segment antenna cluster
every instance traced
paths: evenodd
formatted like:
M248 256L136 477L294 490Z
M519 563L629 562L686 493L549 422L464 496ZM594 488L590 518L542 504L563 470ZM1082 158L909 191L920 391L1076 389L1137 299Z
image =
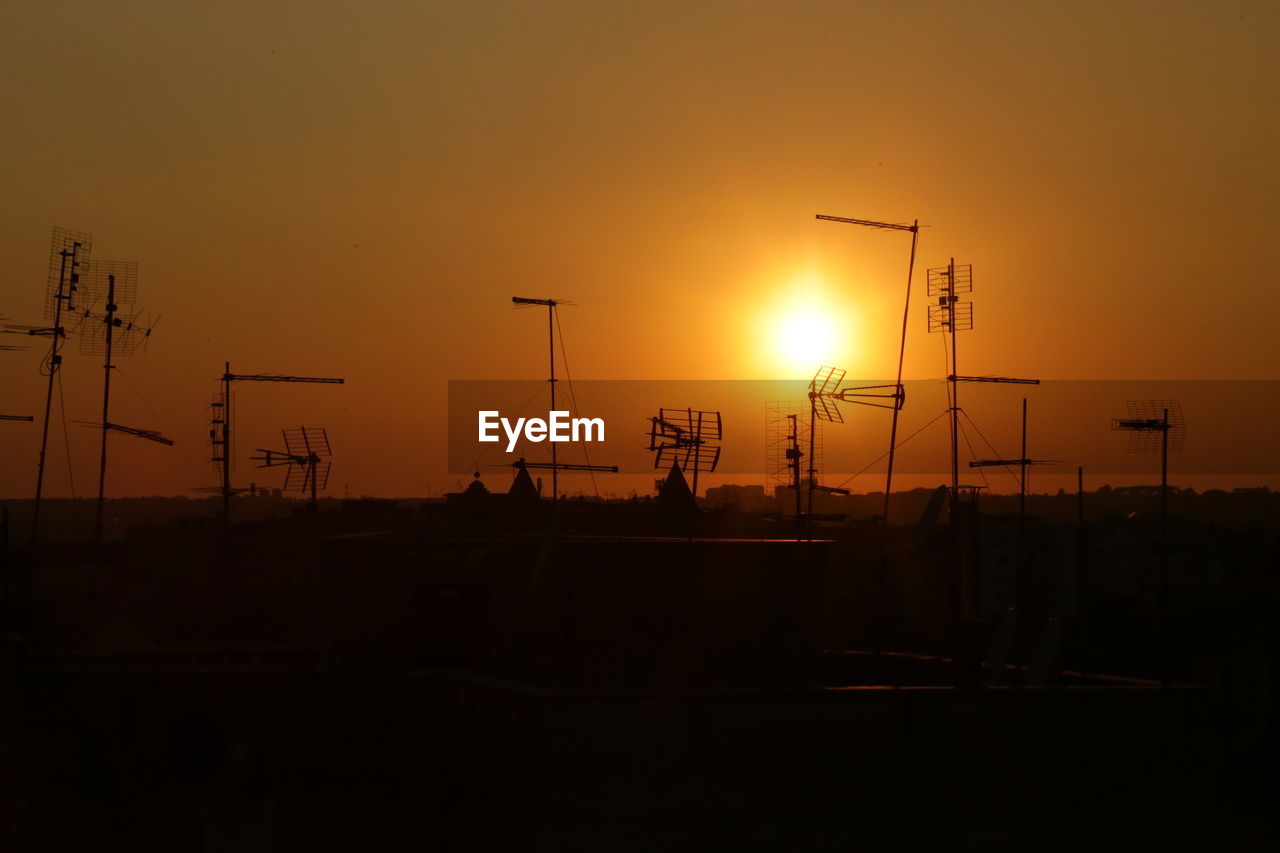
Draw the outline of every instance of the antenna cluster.
M138 354L149 338L154 323L140 323L134 307L137 291L137 263L130 261L112 261L91 259L92 234L54 227L43 304L43 316L53 324L49 326L5 324L5 332L50 338L50 349L45 364L47 386L32 523L32 538L38 534L48 445L48 433L54 385L58 382L63 360L61 349L68 332L78 336L80 354L104 356L103 413L101 420L88 425L102 432L95 542L101 542L107 459L107 437L112 430L165 444L173 444L155 431L122 426L109 421L110 385L113 358Z
M675 465L682 473L692 472L692 492L696 496L699 473L714 473L720 459L723 424L720 412L688 409L660 408L658 415L650 418L648 450L654 453L654 469L668 469Z
M958 385L963 382L1039 385L1039 380L992 376L965 376L959 374L957 332L973 330L973 302L960 300L960 296L973 291L972 264L957 265L952 257L947 266L927 269L927 296L932 300L928 306L927 323L929 333L941 333L950 338L950 369L946 378L949 386L951 484L950 495L953 511L963 489L976 496L980 486L961 486L959 479L959 441L960 431L959 416L962 410L958 401ZM1006 463L1001 460L985 460L980 464L970 463L969 468L979 468ZM1024 480L1026 465L1030 464L1024 451L1022 460L1015 460L1021 467Z

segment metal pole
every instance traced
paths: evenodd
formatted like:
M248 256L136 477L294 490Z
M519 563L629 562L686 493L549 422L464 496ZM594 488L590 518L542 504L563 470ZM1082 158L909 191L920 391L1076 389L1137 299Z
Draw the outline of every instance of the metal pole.
M702 414L699 413L695 429L694 445L695 449L694 458L694 468L692 474L692 493L696 504L701 453L701 428ZM693 410L689 407L688 412L689 422L693 424Z
M1025 522L1027 487L1027 401L1025 396L1022 401L1022 421L1020 467L1020 496L1019 509L1020 525Z
M1083 529L1084 523L1084 499L1083 476L1083 467L1078 465L1077 472L1077 524L1079 528Z
M801 469L800 454L800 443L798 433L798 416L793 414L787 416L791 424L791 433L790 437L794 456L791 466L793 475L793 489L795 494L797 525L802 514L802 503L800 473Z
M815 447L816 427L816 400L813 390L810 394L810 412L809 435L809 457L807 470L808 476L807 514L812 515L816 472L816 451Z
M875 623L873 639L873 652L878 660L884 645L885 623L885 588L887 584L889 569L889 514L896 449L896 439L903 401L900 395L895 401L891 421L890 441L880 535L880 565L876 580L875 603ZM918 243L918 219L913 221L911 229L912 239L909 260L895 392L901 395L906 343L909 323L909 312L914 266Z
M554 342L554 316L555 304L552 300L548 306L548 319L550 366L550 389L551 411L555 411L556 388ZM555 442L550 442L551 446L552 476L552 502L558 501L558 480L557 447Z
M897 375L896 391L901 392L909 316L909 310L913 272L918 240L918 220L914 220L911 229L912 236L903 319ZM891 422L891 432L887 468L885 493L882 512L883 524L886 528L889 522L889 508L896 448L896 438L899 421L899 414L902 402L899 398L895 402Z
M103 519L105 496L105 479L107 464L110 380L112 366L113 337L116 306L114 302L115 284L115 275L108 275L108 290L105 319L106 328L105 335L106 349L104 363L104 384L102 418L101 448L98 493L95 520L95 544L100 547L103 540Z
M1023 397L1022 404L1021 447L1019 464L1020 470L1020 486L1017 540L1017 562L1016 566L1018 575L1016 597L1017 605L1024 615L1030 603L1025 536L1026 475L1027 471L1027 398Z
M60 262L59 281L55 296L55 311L48 367L48 379L41 440L38 462L37 482L33 508L31 536L32 541L37 539L47 450L48 433L54 384L61 364L61 357L59 353L63 332L61 325L62 308L65 300L65 288L67 276L67 259L71 258L71 273L73 277L78 263L76 257L81 243L73 242L71 251L64 249L60 251Z
M232 427L231 423L232 413L232 400L231 395L232 375L228 361L224 364L223 389L223 400L224 404L223 419L223 458L222 462L223 522L224 543L229 541L230 529L231 469Z
M951 338L951 356L952 368L950 380L951 388L951 448L952 490L951 513L953 524L957 504L959 499L958 454L958 416L959 412L958 395L957 332L955 318L956 297L955 292L955 271L954 258L950 258L948 266L948 285L947 289L948 309L948 325Z
M1168 495L1167 474L1168 441L1169 429L1168 409L1164 408L1163 413L1161 436L1161 480L1160 503L1160 558L1162 610L1162 655L1163 659L1162 686L1168 687L1171 680L1171 622L1170 589L1168 572L1167 523L1167 499Z

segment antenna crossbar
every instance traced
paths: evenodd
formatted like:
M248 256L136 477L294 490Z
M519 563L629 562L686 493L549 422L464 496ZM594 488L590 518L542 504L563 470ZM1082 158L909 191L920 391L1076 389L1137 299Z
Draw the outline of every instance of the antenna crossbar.
M237 374L227 373L222 377L222 381L231 382L256 381L263 382L302 383L337 384L344 384L345 380L341 378L329 378L277 375L255 374Z
M969 382L1040 385L1040 379L1031 379L991 376L961 376L952 374L947 377L947 381L952 382Z
M821 220L851 224L875 228L906 231L914 234L918 232L918 224L911 225L876 221L817 214L814 218Z

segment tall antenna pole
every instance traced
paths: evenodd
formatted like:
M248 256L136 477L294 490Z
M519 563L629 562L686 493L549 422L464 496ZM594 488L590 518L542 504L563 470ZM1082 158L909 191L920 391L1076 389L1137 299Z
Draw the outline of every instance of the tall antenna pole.
M951 373L951 423L952 512L953 524L956 504L959 496L958 457L959 412L958 395L957 330L955 320L955 266L953 256L948 262L948 290L950 326L952 368Z
M918 220L914 220L910 228L912 236L903 319L896 383L900 395L902 392L902 383L912 281L918 238ZM891 422L890 446L887 464L886 486L883 509L883 522L887 527L889 519L889 506L896 447L896 438L899 422L899 406L894 409Z
M551 410L555 410L556 389L555 366L555 310L557 305L561 304L565 300L549 299L538 299L518 297L512 297L512 303L518 306L537 305L548 307L549 362ZM559 469L557 447L555 442L549 442L551 446L552 502L558 501L558 473Z
M95 528L94 541L97 546L101 546L102 542L104 505L105 499L105 479L107 464L107 450L109 426L109 402L113 344L116 306L115 301L115 275L109 273L107 298L105 308L105 338L104 383L102 417L100 466L99 474L98 495L95 517Z
M808 478L807 514L811 516L813 512L813 504L814 490L817 470L816 465L816 449L815 445L817 412L817 398L811 393L810 398L810 405L809 442L808 441L809 457L807 470Z
M912 234L903 318L896 382L897 392L901 400L906 340L907 336L914 262L917 250L919 224L917 219L910 225L831 216L819 214L814 217L821 220L845 223L881 229L907 231ZM896 438L899 422L899 413L896 407L892 416L883 511L883 523L887 526L889 519L889 508L896 447Z
M555 349L554 344L554 322L555 300L548 300L549 363L550 367L550 411L556 411ZM553 502L558 501L559 494L558 487L557 446L555 442L549 442L551 446L552 478L552 496Z
M1167 688L1171 682L1171 612L1170 589L1168 566L1167 519L1168 486L1167 481L1167 466L1169 442L1169 410L1166 406L1162 411L1161 447L1160 558L1162 596L1162 685Z
M48 436L53 389L60 367L62 357L59 352L64 335L61 323L63 305L69 298L66 288L68 273L67 265L70 261L70 275L73 279L77 275L79 242L74 241L70 250L64 248L58 252L60 259L59 278L54 297L54 313L48 366L48 380L38 464L37 481L33 509L31 537L35 539L38 534L40 511L46 462Z
M1077 524L1078 528L1083 529L1084 523L1084 498L1083 475L1083 466L1077 466Z
M231 384L233 375L230 370L229 361L224 363L223 388L222 470L222 514L224 542L230 534L230 502L232 494L231 480L232 414Z
M1019 510L1017 534L1017 566L1018 578L1017 603L1022 613L1028 613L1030 604L1029 571L1026 541L1026 508L1028 459L1027 458L1027 398L1023 397L1022 404L1021 442L1019 461L1019 483L1020 487L1019 500Z
M798 416L791 413L788 417L791 428L791 446L793 485L795 496L797 524L799 524L802 513L801 480L800 444L798 436Z
M1162 652L1162 685L1169 686L1172 673L1171 646L1171 609L1167 554L1168 452L1181 450L1186 429L1181 403L1175 400L1128 401L1128 417L1113 419L1111 429L1129 432L1129 452L1158 450L1160 454L1160 510L1158 556L1161 576ZM1159 444L1154 444L1153 433L1159 433Z
M1019 509L1020 525L1025 521L1027 489L1027 467L1028 463L1027 454L1027 398L1022 399L1022 420L1020 466L1020 494Z

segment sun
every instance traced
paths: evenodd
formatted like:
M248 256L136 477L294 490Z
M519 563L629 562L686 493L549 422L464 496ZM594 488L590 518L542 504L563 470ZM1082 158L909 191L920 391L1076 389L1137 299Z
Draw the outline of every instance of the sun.
M821 366L846 362L853 354L850 307L840 293L827 285L818 274L808 273L796 276L778 291L762 313L760 330L763 334L762 361L775 370L781 370L791 377L810 376Z
M777 357L789 368L811 371L833 358L838 338L835 317L815 306L800 306L779 318L776 334Z

